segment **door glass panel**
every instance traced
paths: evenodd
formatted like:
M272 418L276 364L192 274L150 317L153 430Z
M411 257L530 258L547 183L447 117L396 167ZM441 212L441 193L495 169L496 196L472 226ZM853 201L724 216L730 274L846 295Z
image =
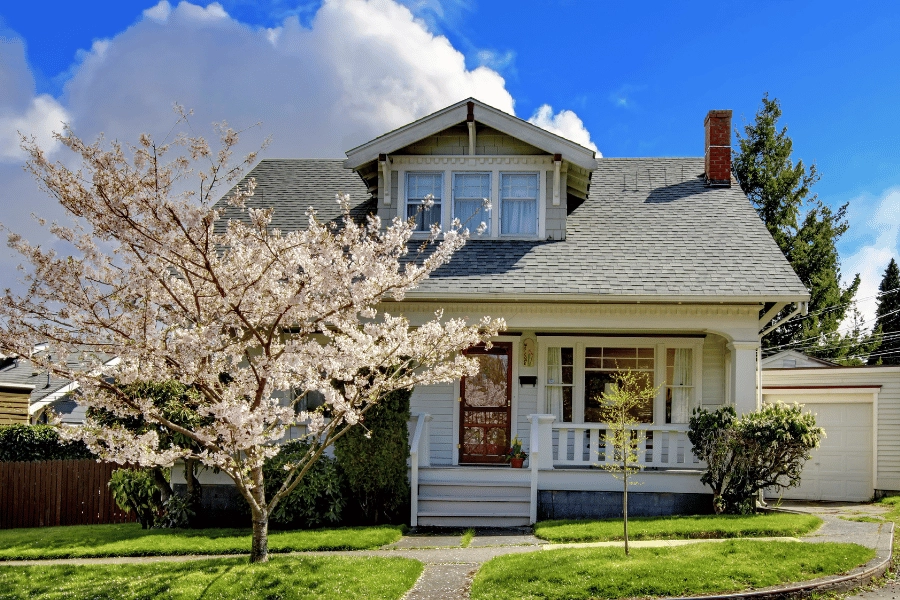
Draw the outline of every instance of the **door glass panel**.
M507 405L508 390L507 375L509 358L505 355L483 354L474 356L480 363L480 372L475 376L465 378L465 389L464 393L466 404L472 407L501 407Z

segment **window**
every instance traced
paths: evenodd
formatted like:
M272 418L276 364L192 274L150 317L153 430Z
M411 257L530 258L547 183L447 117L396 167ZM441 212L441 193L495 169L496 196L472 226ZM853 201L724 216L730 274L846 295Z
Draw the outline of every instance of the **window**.
M610 391L610 386L616 382L616 373L622 371L633 371L638 373L638 380L642 389L653 388L655 361L655 349L651 347L638 348L630 347L586 347L585 352L584 383L584 422L601 422L601 394ZM646 403L635 408L631 413L631 417L642 423L653 423L653 401L649 398Z
M538 204L538 189L539 175L535 173L501 173L500 200L501 226L501 234L508 235L533 235L537 234Z
M548 348L547 357L547 392L551 414L555 414L562 422L572 422L573 408L574 362L574 349L570 347L563 347L559 348Z
M487 226L487 231L490 231L490 213L484 209L484 199L491 198L491 173L453 173L453 191L454 217L459 219L463 224L471 230L476 229L483 221Z
M630 371L636 373L641 389L656 389L655 396L647 400L630 414L638 423L655 424L687 424L693 410L700 405L702 376L698 357L703 345L702 340L683 337L659 338L623 337L610 338L560 335L539 337L539 367L544 375L541 390L544 411L555 416L559 423L601 423L602 393L610 391L610 386L615 384L617 372Z
M692 412L696 407L693 380L693 350L689 348L667 348L666 353L666 423L688 423Z
M442 206L443 173L421 172L411 172L407 174L406 189L407 218L415 217L416 222L415 231L428 231L433 223L442 224L441 214ZM422 204L428 195L432 196L434 204L431 208L423 209Z

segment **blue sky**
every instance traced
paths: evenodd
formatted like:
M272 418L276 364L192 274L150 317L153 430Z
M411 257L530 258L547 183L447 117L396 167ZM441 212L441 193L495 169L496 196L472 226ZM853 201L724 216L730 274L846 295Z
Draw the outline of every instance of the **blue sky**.
M677 156L702 154L702 118L710 108L733 108L736 127L753 117L764 91L780 99L797 158L816 163L823 178L813 189L833 207L850 201L851 231L840 244L845 274L863 273L862 298L873 294L889 258L897 255L900 220L900 35L900 4L808 2L652 2L416 0L332 0L323 8L319 2L226 0L212 6L201 0L194 6L132 1L76 3L75 2L6 3L0 10L0 120L0 176L22 159L10 145L10 127L44 129L63 116L86 138L101 132L131 140L139 130L162 131L173 121L168 107L176 100L196 109L201 122L225 119L242 125L262 120L260 131L276 137L268 156L334 156L373 135L472 94L529 119L549 104L549 125L583 142L589 138L604 156ZM4 223L14 227L28 212L18 206L34 185L17 181L1 199Z

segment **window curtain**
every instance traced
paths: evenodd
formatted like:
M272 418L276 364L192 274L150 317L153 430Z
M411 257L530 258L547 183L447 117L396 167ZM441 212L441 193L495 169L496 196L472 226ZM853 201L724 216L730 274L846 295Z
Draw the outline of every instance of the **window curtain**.
M559 423L563 420L562 407L562 387L559 385L562 381L561 348L547 348L547 379L546 394L547 404L545 408L548 414L553 414Z
M694 404L692 374L693 368L692 349L674 349L674 370L673 381L670 382L672 394L671 419L673 423L685 423L689 422L691 411L695 408Z

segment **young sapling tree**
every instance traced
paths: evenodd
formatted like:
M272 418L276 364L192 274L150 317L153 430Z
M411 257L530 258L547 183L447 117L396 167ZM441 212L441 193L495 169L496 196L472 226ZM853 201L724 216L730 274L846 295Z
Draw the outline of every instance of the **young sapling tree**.
M623 526L625 555L629 555L628 520L628 486L640 484L628 476L641 472L644 466L641 461L640 454L641 446L647 437L644 431L634 429L638 422L634 414L639 407L653 401L658 388L653 388L638 372L624 370L616 373L614 382L600 395L600 414L607 427L601 439L606 448L604 459L599 466L623 482Z

